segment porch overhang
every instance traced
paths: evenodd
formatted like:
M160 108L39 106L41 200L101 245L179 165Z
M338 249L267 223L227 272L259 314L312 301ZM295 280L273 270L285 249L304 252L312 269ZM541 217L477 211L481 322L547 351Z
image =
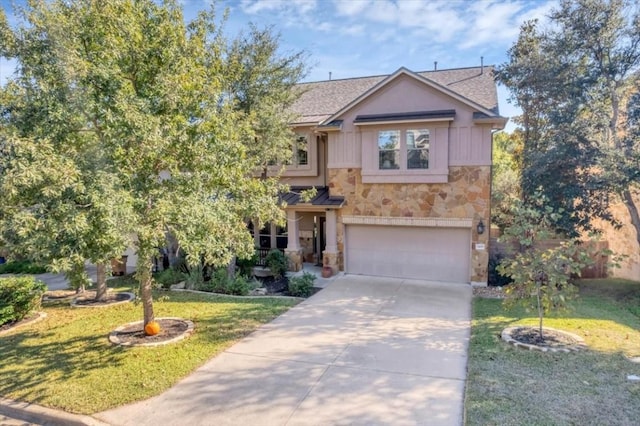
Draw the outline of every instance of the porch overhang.
M315 211L329 209L338 209L342 207L345 201L343 197L330 196L328 187L316 187L316 195L308 201L302 200L302 191L311 190L311 187L291 187L289 192L280 195L280 201L284 208L295 208L295 210L302 210Z

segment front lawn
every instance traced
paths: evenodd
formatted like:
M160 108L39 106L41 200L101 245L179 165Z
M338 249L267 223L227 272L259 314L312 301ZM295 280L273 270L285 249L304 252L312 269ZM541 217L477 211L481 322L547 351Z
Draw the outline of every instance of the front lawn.
M131 303L99 309L85 309L71 308L65 303L44 304L43 309L49 316L43 321L20 328L0 337L0 396L27 401L76 413L90 414L155 395L167 389L205 362L260 326L289 309L296 301L276 298L244 299L185 293L170 293L168 300L154 302L156 317L180 317L194 321L196 330L190 338L174 344L152 348L125 348L112 346L107 339L108 333L120 325L142 319L142 306ZM156 297L168 293L156 293Z
M503 328L515 324L537 325L536 314L523 311L504 311L500 300L474 298L472 330L470 342L465 410L466 424L471 425L626 425L637 424L640 411L640 382L627 381L627 375L640 375L640 364L630 362L625 356L640 356L640 283L621 280L583 280L579 283L581 298L574 303L574 310L545 319L545 326L570 331L583 337L591 349L582 353L555 354L524 350L506 344L498 338Z

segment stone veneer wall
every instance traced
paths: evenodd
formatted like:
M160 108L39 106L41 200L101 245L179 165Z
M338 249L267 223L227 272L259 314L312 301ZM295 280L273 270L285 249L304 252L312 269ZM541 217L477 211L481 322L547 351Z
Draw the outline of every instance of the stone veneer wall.
M329 186L331 195L345 196L345 206L337 212L337 236L340 270L344 270L344 228L341 215L370 216L449 218L470 218L474 219L472 228L471 281L486 283L489 251L490 197L490 185L491 173L490 166L449 167L449 178L447 183L429 184L370 184L362 183L361 173L359 168L337 169L329 169ZM481 218L487 228L482 235L477 235L476 224ZM475 250L475 243L485 244L485 250Z
M627 208L623 202L615 200L613 195L612 200L611 210L614 217L622 223L622 228L616 229L608 223L600 220L593 221L594 226L603 230L602 240L607 241L610 249L616 254L626 256L620 263L620 268L608 268L610 275L615 277L633 280L640 281L640 247L636 239L636 234ZM634 192L634 199L636 206L640 206L640 191Z

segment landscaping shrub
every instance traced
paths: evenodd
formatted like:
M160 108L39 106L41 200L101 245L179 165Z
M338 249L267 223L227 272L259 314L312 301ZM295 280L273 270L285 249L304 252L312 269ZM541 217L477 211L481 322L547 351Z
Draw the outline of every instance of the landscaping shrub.
M13 261L0 264L0 274L39 274L47 272L47 269L43 266L33 263L29 261Z
M280 278L284 275L288 268L288 262L287 258L284 253L276 249L272 249L267 255L265 259L265 265L269 268L276 279Z
M13 277L9 278L0 278L0 325L21 320L40 307L41 299L47 288L43 282L39 281L32 277Z
M502 275L497 271L497 267L499 266L503 259L502 255L499 254L494 256L490 257L488 265L488 286L499 286L501 287L512 283L514 281L508 276Z
M171 285L181 282L186 280L187 274L175 269L171 268L170 269L166 269L158 273L154 274L154 279L161 287L165 289L169 289Z
M238 258L236 262L236 265L238 269L239 274L243 276L249 277L253 276L253 269L256 265L258 261L258 255L254 253L250 258L246 259Z
M316 276L308 272L304 272L302 276L291 277L289 280L288 291L291 296L302 297L307 297L312 294L313 284L316 279Z
M260 285L239 274L232 278L228 277L226 269L222 269L216 270L211 280L201 284L197 289L201 291L206 291L224 294L235 295L242 295L240 296L248 295L250 291L258 287Z

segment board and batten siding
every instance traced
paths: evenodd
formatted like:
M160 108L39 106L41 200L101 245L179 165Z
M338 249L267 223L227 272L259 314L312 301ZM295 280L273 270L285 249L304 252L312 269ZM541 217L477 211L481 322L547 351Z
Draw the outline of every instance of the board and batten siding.
M429 111L453 109L457 112L453 122L444 122L413 123L410 128L429 128L436 133L430 138L435 155L430 158L434 170L446 170L448 166L491 165L491 125L478 125L473 122L473 111L471 107L415 80L405 76L393 82L344 113L339 119L343 120L342 130L328 132L328 168L367 168L375 166L371 161L376 161L375 168L377 168L377 126L355 126L354 121L358 115L397 113L419 111ZM406 124L398 124L397 127L408 128ZM394 125L385 125L386 129Z

